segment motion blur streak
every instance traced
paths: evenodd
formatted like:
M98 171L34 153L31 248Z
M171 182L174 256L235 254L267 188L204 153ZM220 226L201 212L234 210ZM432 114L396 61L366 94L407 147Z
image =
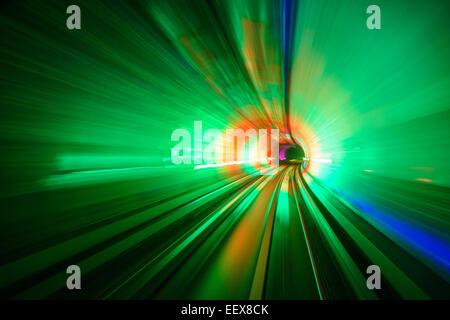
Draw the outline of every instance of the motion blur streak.
M449 3L440 1L376 0L382 11L382 30L368 30L366 9L373 1L290 0L144 1L77 1L82 13L82 30L66 29L66 8L72 1L53 0L4 2L1 13L0 90L1 173L0 274L1 297L13 298L116 299L120 298L265 299L411 299L450 298L450 36ZM171 162L171 133L180 127L192 130L194 121L202 121L203 129L279 129L284 159L287 145L298 145L304 150L305 159L288 159L278 167L261 168L249 162L179 165ZM79 265L82 272L82 290L66 290L67 265ZM381 290L368 290L366 268L378 264L382 273Z

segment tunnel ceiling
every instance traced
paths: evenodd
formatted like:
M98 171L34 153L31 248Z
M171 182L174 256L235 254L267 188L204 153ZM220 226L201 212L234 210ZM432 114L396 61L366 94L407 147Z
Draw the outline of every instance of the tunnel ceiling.
M0 14L2 24L0 89L2 100L0 127L3 152L0 158L1 233L8 245L0 247L2 296L12 298L305 299L405 299L449 298L450 268L450 35L449 4L436 1L376 1L381 9L381 29L368 29L366 1L295 0L165 1L77 1L82 13L81 29L69 30L64 22L68 16L58 0L10 2ZM259 159L228 158L226 130L243 129L253 152L261 138L271 142L267 148L254 153ZM82 266L83 293L66 290L65 268L68 263ZM380 266L383 290L367 288L368 266ZM278 145L287 147L287 158L302 159L301 163L278 163ZM221 161L203 162L205 153Z

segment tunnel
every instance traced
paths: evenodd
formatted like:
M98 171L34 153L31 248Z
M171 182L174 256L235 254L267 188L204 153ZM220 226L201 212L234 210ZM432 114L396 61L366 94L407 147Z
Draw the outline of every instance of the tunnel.
M302 147L294 144L290 144L292 145L284 145L280 146L279 151L279 159L280 163L301 163L304 161L305 157L305 152Z
M82 13L81 30L68 30L57 1L10 2L0 14L5 28L1 40L1 154L0 221L2 242L0 258L1 297L18 299L300 299L309 300L450 299L450 34L449 5L431 1L380 1L382 29L368 29L365 1L282 0L178 1L78 1ZM67 267L76 264L82 271L82 290L66 290Z

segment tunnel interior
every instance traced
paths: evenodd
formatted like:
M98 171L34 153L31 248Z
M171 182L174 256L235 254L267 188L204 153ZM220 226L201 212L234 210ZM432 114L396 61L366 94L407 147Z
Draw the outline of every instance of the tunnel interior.
M66 14L58 1L11 1L0 14L2 21L0 90L2 98L0 121L2 152L0 159L0 231L5 245L0 246L1 297L30 299L303 299L307 300L450 299L450 33L450 1L378 1L382 9L383 28L368 30L365 1L302 0L156 1L122 1L110 6L101 1L80 0L82 29L68 30L62 18ZM227 158L227 131L246 133L255 159ZM65 269L72 264L81 266L83 290L67 290ZM367 288L368 266L380 267L382 289ZM260 140L271 142L266 149L258 146Z

